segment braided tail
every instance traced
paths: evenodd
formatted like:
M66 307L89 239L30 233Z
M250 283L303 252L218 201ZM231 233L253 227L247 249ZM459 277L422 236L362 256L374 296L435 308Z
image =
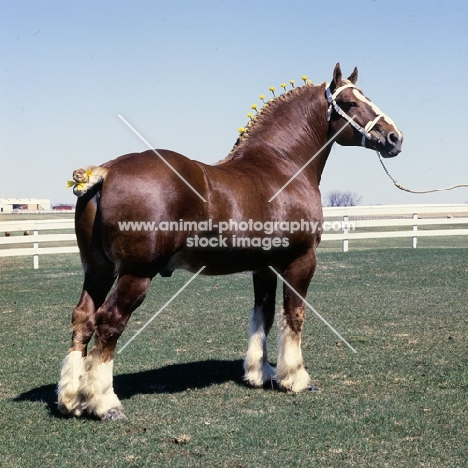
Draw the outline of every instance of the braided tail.
M91 166L86 169L79 168L73 172L73 180L67 181L67 187L73 187L73 191L76 196L79 197L83 195L91 188L104 180L106 175L107 175L108 169L104 167L98 166Z

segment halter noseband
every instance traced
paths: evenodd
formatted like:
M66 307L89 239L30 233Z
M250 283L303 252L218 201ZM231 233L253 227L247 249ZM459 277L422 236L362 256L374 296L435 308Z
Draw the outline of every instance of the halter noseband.
M339 106L336 101L336 97L345 89L350 88L356 88L351 82L336 89L334 93L331 93L330 86L327 87L326 92L326 97L329 104L327 115L327 121L330 121L333 108L336 113L345 119L353 127L362 135L361 146L365 147L366 139L373 140L370 132L379 120L381 117L385 117L383 113L379 113L374 120L368 122L365 127L360 126L359 124L355 122L353 118L349 117Z

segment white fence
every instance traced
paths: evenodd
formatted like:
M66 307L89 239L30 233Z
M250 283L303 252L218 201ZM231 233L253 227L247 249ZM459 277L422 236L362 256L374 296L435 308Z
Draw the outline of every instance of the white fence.
M322 240L341 240L343 253L348 251L350 241L361 239L410 238L412 247L416 249L418 237L466 236L468 245L468 204L458 204L450 205L441 204L437 205L400 205L324 208L324 215L326 219L340 220L344 229L337 233L330 231L323 233ZM423 226L427 226L425 230L419 230ZM449 229L440 229L445 226Z
M25 220L0 222L0 253L0 257L21 256L32 256L33 260L33 266L36 270L39 266L39 255L50 254L71 253L75 253L79 252L74 231L74 219L49 219L47 220ZM43 233L52 230L72 230L72 233L61 233L57 234ZM62 245L50 247L43 246L52 242L61 244L66 243L71 243L75 244L71 246L64 246ZM16 247L27 244L27 247ZM20 237L19 233L24 235Z
M322 241L341 240L343 253L348 251L350 242L360 239L403 238L410 238L412 248L417 248L417 239L421 237L460 236L466 236L468 245L468 204L458 204L456 205L419 205L365 206L324 208L325 221L333 228L322 233ZM32 256L34 269L39 268L39 255L69 253L77 253L76 238L74 232L74 219L49 219L47 220L33 220L0 222L0 257L15 256ZM74 245L46 247L51 242L58 244L66 243ZM51 230L72 231L69 233L50 234ZM340 232L333 229L339 226ZM25 247L17 247L25 244L29 245ZM423 230L418 228L425 226ZM26 233L29 235L17 235Z

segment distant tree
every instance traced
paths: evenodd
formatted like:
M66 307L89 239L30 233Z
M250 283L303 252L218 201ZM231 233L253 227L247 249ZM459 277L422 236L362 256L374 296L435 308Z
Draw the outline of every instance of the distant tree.
M358 205L362 198L354 192L343 192L336 190L328 193L325 198L324 202L325 206L331 207L335 207L354 206Z

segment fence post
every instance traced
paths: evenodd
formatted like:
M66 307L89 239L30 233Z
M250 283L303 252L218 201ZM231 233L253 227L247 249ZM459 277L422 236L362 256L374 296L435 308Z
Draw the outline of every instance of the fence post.
M349 234L348 222L349 218L346 214L344 217L343 215L343 225L342 227L343 233L342 252L348 252L349 247L348 232Z
M412 241L412 247L413 249L417 248L417 240L418 242L417 233L417 228L418 230L417 224L414 224L412 227L413 234ZM418 215L419 214L415 213L413 215L413 220L417 220L418 219Z
M38 269L39 267L39 263L38 246L38 242L34 242L33 244L33 248L35 252L33 256L33 267L34 269ZM34 230L33 233L33 238L34 236L37 240L38 234L38 230Z

